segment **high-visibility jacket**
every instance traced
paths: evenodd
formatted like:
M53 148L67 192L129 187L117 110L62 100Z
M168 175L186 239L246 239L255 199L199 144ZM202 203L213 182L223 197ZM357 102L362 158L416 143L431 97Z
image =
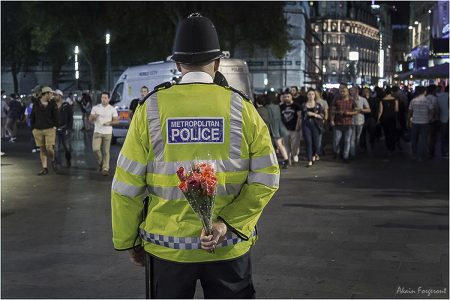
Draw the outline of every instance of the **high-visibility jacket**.
M156 92L137 108L119 156L112 186L112 217L113 243L116 250L126 250L142 243L146 251L162 259L179 262L202 262L232 259L245 254L256 241L256 224L265 206L279 187L279 167L267 127L257 112L252 103L230 88L204 83L176 84ZM200 248L201 223L178 187L179 181L175 171L181 166L189 170L193 160L211 160L215 163L218 181L213 220L222 219L229 227L225 240L211 253ZM148 211L145 220L141 222L142 199L149 195Z

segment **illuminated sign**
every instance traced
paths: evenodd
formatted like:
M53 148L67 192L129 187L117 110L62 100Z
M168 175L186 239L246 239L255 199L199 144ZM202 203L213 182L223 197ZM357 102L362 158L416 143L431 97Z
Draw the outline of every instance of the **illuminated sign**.
M358 61L359 59L359 52L355 51L350 51L349 54L349 60L352 61Z

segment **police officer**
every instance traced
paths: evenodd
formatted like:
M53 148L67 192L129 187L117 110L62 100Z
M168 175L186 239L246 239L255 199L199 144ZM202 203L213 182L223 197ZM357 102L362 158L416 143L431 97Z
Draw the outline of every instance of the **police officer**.
M279 167L267 127L246 95L229 87L220 86L212 82L222 55L214 25L209 19L198 14L192 14L178 26L175 38L172 57L182 75L181 81L176 85L164 84L158 87L140 102L132 121L126 139L119 155L116 171L112 186L112 222L114 247L118 250L128 250L133 263L142 264L143 253L149 253L154 261L152 269L154 298L191 298L195 295L196 281L201 280L205 298L255 298L251 274L250 248L257 239L256 224L264 208L279 187ZM213 235L206 235L198 219L178 187L176 171L181 165L188 169L194 159L211 159L215 162L218 182L213 219ZM146 196L150 197L145 219L141 222L140 213L143 208L142 199Z

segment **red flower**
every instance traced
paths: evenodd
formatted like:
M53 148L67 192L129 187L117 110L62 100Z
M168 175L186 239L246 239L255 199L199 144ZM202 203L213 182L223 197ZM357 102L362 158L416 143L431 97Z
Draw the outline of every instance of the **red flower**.
M177 173L178 177L181 181L185 180L186 178L184 171L185 171L183 167L179 167L179 168L176 173Z
M188 190L188 186L187 181L181 181L181 182L178 186L183 193L186 193Z

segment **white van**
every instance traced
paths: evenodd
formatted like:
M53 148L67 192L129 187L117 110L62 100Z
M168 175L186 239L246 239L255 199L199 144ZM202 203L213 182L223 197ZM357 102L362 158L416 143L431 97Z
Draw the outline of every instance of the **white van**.
M182 74L176 68L176 64L172 61L159 61L150 63L145 65L130 67L125 70L115 84L111 97L110 104L116 108L119 114L119 124L113 126L113 138L112 142L115 143L118 138L125 138L129 125L129 107L132 100L140 97L140 90L142 86L147 86L151 92L154 87L164 82L168 82L177 83ZM229 85L234 88L240 90L246 94L253 100L253 90L251 85L252 81L250 75L247 64L244 60L223 58L221 61L219 70L225 77Z

